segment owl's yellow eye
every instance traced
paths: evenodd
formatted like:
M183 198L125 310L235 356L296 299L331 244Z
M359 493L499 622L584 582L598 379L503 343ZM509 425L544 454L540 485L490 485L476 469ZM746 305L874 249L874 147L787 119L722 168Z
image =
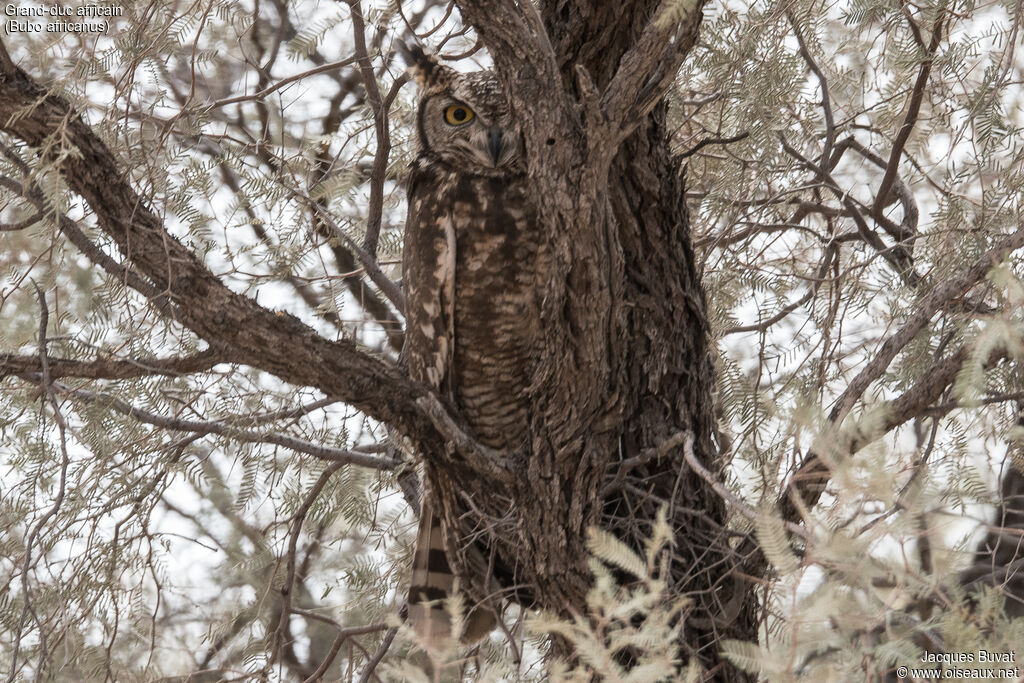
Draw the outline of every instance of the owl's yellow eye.
M447 123L451 125L461 125L469 122L474 116L473 110L464 105L453 105L446 108L444 112L444 118Z

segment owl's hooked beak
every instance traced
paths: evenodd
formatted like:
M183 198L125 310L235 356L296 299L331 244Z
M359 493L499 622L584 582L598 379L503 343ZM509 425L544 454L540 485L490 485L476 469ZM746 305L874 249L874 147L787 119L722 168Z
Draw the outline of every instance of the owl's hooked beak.
M500 126L492 125L488 132L488 150L495 166L497 166L501 157L503 136L503 132Z

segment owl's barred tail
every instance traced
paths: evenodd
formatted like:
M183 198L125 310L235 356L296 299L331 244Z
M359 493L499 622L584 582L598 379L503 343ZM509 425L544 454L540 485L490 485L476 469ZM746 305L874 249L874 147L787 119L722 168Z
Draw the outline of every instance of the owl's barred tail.
M407 601L409 622L423 644L432 649L443 650L452 636L451 612L447 601L454 596L455 578L446 554L440 520L428 502L424 500L421 510L412 570L412 578ZM468 610L464 616L462 634L457 634L462 644L470 644L486 636L497 625L493 612L483 606L473 607L467 599L462 605Z

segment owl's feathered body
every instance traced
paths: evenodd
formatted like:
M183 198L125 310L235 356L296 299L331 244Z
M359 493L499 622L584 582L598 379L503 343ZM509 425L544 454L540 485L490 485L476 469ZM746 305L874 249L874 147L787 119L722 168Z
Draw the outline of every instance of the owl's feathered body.
M531 360L536 348L539 314L535 265L538 245L535 216L529 203L523 177L497 178L464 175L424 154L414 163L410 179L409 212L403 261L409 312L408 355L411 376L438 388L455 402L480 443L498 450L516 449L526 437L526 398Z
M538 280L541 243L534 209L519 158L519 131L512 123L497 81L488 72L457 74L415 49L406 58L421 87L418 120L420 151L410 170L403 270L407 312L406 353L411 378L432 386L450 399L467 421L472 434L481 444L508 455L523 451L528 442L529 389L540 336L541 287ZM427 463L428 495L424 496L409 598L409 617L416 631L429 642L451 636L448 615L442 600L453 595L454 577L448 557L472 555L452 503L451 482ZM463 601L468 613L462 640L478 639L493 627L493 608L480 604L485 595L470 595ZM480 557L475 564L487 567Z

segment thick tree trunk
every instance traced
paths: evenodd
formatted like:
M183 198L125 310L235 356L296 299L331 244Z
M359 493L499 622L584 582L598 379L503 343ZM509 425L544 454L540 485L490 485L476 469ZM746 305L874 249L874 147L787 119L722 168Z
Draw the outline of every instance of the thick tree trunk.
M736 579L737 559L728 542L725 502L685 462L683 443L692 434L695 457L714 473L722 468L714 442L713 383L704 295L694 259L679 162L671 157L664 100L639 115L640 121L610 121L610 129L629 126L633 132L619 140L594 124L599 117L587 112L588 88L605 95L655 17L654 3L547 2L541 10L563 93L544 88L544 60L503 63L501 53L530 50L507 35L517 20L530 27L530 17L486 10L471 2L460 3L465 19L474 24L489 47L525 129L528 163L552 257L543 315L547 336L533 384L531 451L514 464L508 484L497 485L450 451L426 452L432 482L449 516L469 508L461 522L484 551L507 595L526 604L565 614L584 611L590 582L585 544L587 527L598 525L641 550L660 506L666 506L676 535L670 582L678 594L692 598L681 645L689 657L697 657L715 680L744 681L749 677L720 660L720 638L755 639L757 634L757 600L753 585ZM695 39L699 13L681 32L684 53ZM474 581L475 566L461 567L462 580ZM522 40L537 39L536 23Z

